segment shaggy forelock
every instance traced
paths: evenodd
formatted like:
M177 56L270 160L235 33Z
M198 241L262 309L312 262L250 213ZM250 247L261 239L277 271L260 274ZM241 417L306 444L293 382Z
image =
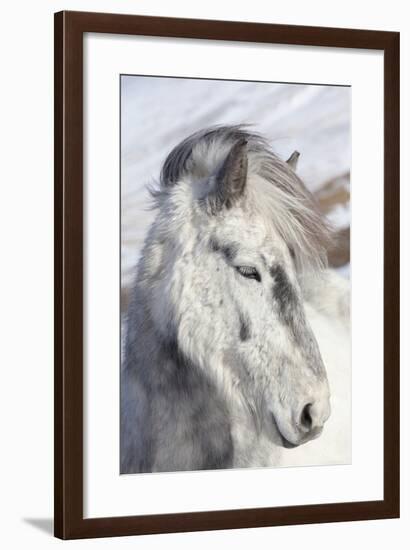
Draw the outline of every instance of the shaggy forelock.
M213 176L234 144L240 140L247 140L248 174L246 189L246 200L251 202L252 206L267 222L271 223L289 248L298 268L302 270L306 268L321 269L327 265L327 251L332 241L332 231L317 207L315 199L292 169L274 153L265 139L261 136L248 130L245 125L219 126L199 131L184 140L171 151L165 161L161 171L159 187L150 189L156 208L163 204L182 180L194 181Z

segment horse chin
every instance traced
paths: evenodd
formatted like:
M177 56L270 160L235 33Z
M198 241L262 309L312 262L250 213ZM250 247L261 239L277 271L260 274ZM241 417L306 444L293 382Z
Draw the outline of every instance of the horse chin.
M294 444L296 443L292 443L289 441L279 432L280 437L282 442L283 447L288 449L292 449L297 447L301 444L300 443Z

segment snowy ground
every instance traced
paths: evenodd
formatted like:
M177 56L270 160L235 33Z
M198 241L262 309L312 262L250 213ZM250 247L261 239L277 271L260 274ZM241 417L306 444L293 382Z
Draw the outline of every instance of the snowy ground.
M146 187L158 177L162 162L172 147L193 132L210 125L247 123L266 136L279 156L286 159L295 149L301 153L298 166L298 173L312 192L316 193L327 216L336 227L345 228L350 226L350 88L324 86L178 79L171 78L122 76L121 92L121 272L123 307L147 229L153 220L154 212L149 210L150 202ZM350 350L342 349L339 362L328 375L332 391L332 415L322 437L288 454L285 465L346 463L350 461L351 426L350 413L350 392ZM330 338L321 346L325 362L330 346L337 344ZM349 278L349 263L338 268L343 277Z

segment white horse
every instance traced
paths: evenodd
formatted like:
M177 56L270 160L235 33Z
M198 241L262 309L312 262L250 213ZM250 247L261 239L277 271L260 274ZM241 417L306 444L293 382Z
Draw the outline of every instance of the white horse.
M148 233L138 267L127 318L127 331L121 377L121 473L269 466L279 466L284 447L294 447L319 437L330 414L330 390L324 362L308 316L314 320L324 315L343 323L348 319L348 287L326 269L326 251L331 241L329 228L317 209L312 197L294 171L295 153L286 164L274 154L264 139L240 126L223 126L198 132L181 143L170 153L163 166L159 188L152 191L158 214Z

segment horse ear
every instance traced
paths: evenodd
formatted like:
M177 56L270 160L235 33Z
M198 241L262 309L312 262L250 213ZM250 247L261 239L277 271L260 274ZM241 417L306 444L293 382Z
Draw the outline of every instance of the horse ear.
M248 167L247 146L247 140L243 139L234 144L215 177L215 187L208 197L208 201L211 205L212 211L219 211L224 207L229 208L241 197L245 189L247 178Z
M297 167L297 166L300 155L301 154L297 151L294 151L291 155L286 162L295 172Z

